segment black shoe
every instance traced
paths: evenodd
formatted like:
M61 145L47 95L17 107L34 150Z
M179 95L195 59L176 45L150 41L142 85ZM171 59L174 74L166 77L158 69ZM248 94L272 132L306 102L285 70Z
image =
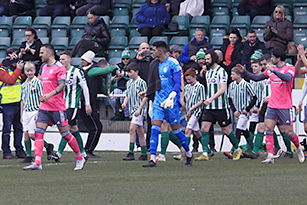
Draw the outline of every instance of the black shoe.
M198 149L197 148L193 148L192 152L198 152Z
M138 159L138 160L143 161L147 161L148 160L148 156L146 155L141 155Z
M243 154L246 158L255 159L256 159L260 156L256 154L254 154L256 153L244 151Z
M26 158L26 154L24 153L19 153L21 154L16 154L16 158L26 159L24 158Z
M211 157L215 156L214 155L214 152L210 151L212 152L209 152L208 156Z
M285 152L284 156L282 157L287 158L293 158L293 152Z
M53 153L50 157L51 157L51 160L53 160L58 163L59 161L60 163L60 158L58 154L57 153Z
M129 152L126 157L122 158L124 159L122 160L129 161L135 160L134 155L134 154Z
M156 167L156 163L152 160L150 160L148 164L141 165L143 166L141 167L146 167L144 168L151 167Z
M27 157L23 160L19 162L21 163L31 163L33 161L33 157Z
M216 152L218 151L214 148L211 148L211 152Z
M92 153L86 153L88 158L103 158L100 156L96 155Z
M47 160L51 160L52 158L53 153L54 155L54 150L53 152L54 148L54 145L52 144L48 144L47 149L46 147L47 156Z
M192 163L193 155L190 157L186 157L186 159L185 166L190 167L192 166Z

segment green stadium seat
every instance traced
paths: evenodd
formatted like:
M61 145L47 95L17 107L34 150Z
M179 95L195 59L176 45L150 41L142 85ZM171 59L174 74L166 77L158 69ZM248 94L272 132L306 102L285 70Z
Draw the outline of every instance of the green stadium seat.
M68 30L65 28L52 28L51 31L51 36L52 38L59 37L67 37L68 35Z
M32 26L36 29L39 28L49 28L51 25L51 17L49 16L38 16L34 19L33 24Z
M126 36L126 29L122 28L111 28L110 30L109 28L110 35L111 37L120 36Z
M237 27L237 28L239 31L242 37L246 36L248 31L247 28L241 28Z
M136 14L139 10L139 8L134 8L131 10L131 14L132 18L135 18Z
M250 16L234 16L231 21L230 27L233 28L248 28L250 25Z
M84 27L88 22L87 16L78 16L74 17L71 24L71 28L84 28Z
M129 14L129 9L126 7L114 7L113 10L113 15L116 16L128 16Z
M146 36L135 36L131 38L129 42L129 49L138 49L139 45L144 42L148 43L148 37Z
M49 37L41 37L39 38L43 44L46 44L50 42Z
M213 16L225 15L229 15L229 10L228 6L214 6L212 9Z
M117 36L115 37L111 37L111 41L109 45L109 49L125 49L128 45L128 38L125 36Z
M0 28L11 28L13 24L13 17L1 16L0 19Z
M214 37L224 37L226 35L227 31L226 29L222 28L211 28L210 31L210 39L212 39Z
M58 16L56 17L55 17L52 23L52 28L68 28L70 26L71 22L71 17L67 16Z
M254 29L258 38L260 41L264 41L263 35L264 31L264 28L258 28Z
M252 22L251 26L253 29L258 28L264 28L266 23L267 22L271 20L271 16L255 16Z
M307 45L307 37L298 37L294 36L294 42L299 43L297 44L302 44L306 49Z
M212 41L210 42L213 47L213 48L218 49L220 49L223 43L223 37L214 37L210 40Z
M39 28L35 29L37 33L38 37L48 37L49 33L49 29L47 28Z
M227 30L230 23L230 17L228 16L214 16L211 23L210 28L210 29L213 28L222 28L226 30Z
M101 16L101 17L104 21L107 27L109 27L110 23L110 17L108 16Z
M114 58L121 58L122 51L125 49L108 49L108 57L109 59Z
M54 37L56 38L52 38L51 43L54 47L56 51L57 50L56 52L60 51L58 50L63 50L67 49L68 45L68 38L66 37Z
M296 28L307 28L307 23L306 18L307 20L307 15L305 16L296 16L293 23L293 27Z
M295 28L293 31L293 36L298 38L302 37L300 38L307 37L307 29L305 28L306 29L302 28Z
M35 5L36 9L38 9L43 7L47 5L47 0L35 0Z
M121 62L121 58L114 57L109 60L109 64L114 65L115 65Z
M145 0L133 0L132 4L132 8L139 8L147 1Z
M9 37L10 33L10 30L6 28L0 28L0 37Z
M171 45L178 45L183 47L183 46L187 44L189 39L188 38L187 36L176 36L172 37L172 38L169 43Z
M0 40L0 49L6 49L10 47L11 42L11 38L9 37L1 37Z
M232 0L232 6L233 8L238 7L241 1L242 0Z
M139 33L137 28L129 28L129 37L131 38L135 36L139 36L142 34Z
M129 9L131 7L132 1L133 0L113 0L113 8L127 8Z
M114 16L112 19L112 20L109 27L112 28L123 28L127 30L128 30L129 22L129 16Z
M32 17L30 16L19 16L14 20L13 27L14 28L26 28L31 26L32 24Z
M13 38L21 37L24 38L25 36L25 28L14 28L12 32L13 32Z
M68 49L73 49L78 42L80 41L81 37L73 37L75 38L71 38L69 44Z
M171 22L177 22L178 24L178 30L180 31L184 31L189 29L189 16L173 16Z
M232 7L232 3L231 0L213 0L211 1L212 7L230 7L228 8Z
M71 60L71 64L77 67L81 65L81 58L79 57L72 57Z
M4 58L7 56L7 52L5 51L8 49L0 49L0 58ZM2 62L3 59L0 61Z
M164 41L167 45L168 43L168 38L165 36L154 36L150 39L149 44L152 45L153 45L154 42L159 41Z
M20 44L25 41L25 38L23 37L18 37L13 39L11 45L9 46L15 49L20 49L18 48L22 45Z
M190 24L190 28L202 28L208 30L210 23L210 16L197 16L193 17Z
M293 15L294 17L301 16L306 16L307 14L307 4L306 6L302 6L294 7L293 10Z
M81 38L83 36L84 32L84 28L71 28L70 33L70 38Z

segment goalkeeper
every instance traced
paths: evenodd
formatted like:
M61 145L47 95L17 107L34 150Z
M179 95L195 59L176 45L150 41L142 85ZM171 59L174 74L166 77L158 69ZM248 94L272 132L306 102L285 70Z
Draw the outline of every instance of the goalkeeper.
M148 164L143 165L143 167L156 167L156 157L158 142L158 138L161 128L161 124L165 119L171 126L173 134L176 135L184 148L186 152L186 161L185 166L192 166L192 154L189 148L188 140L184 133L180 129L180 97L181 79L182 73L181 68L177 60L171 57L167 56L167 46L165 42L161 41L158 41L153 44L153 54L156 59L152 62L149 69L148 84L148 89L146 95L154 94L152 109L152 125L150 141L150 160Z

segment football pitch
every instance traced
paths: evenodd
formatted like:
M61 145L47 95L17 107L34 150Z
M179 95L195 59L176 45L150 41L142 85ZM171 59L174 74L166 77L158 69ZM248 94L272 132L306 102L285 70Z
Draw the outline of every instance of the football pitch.
M228 160L220 153L216 154L211 161L194 162L192 167L185 167L183 161L176 161L172 159L173 153L167 154L167 161L158 163L156 168L142 168L143 161L136 161L126 162L121 159L127 153L121 152L96 152L102 159L89 159L83 171L73 171L75 163L73 153L67 152L58 164L47 160L44 152L44 162L42 171L24 171L20 169L27 164L18 163L21 160L0 160L0 171L1 181L0 190L1 196L0 205L7 205L40 205L56 204L61 205L86 205L95 204L104 205L109 204L124 205L128 204L135 205L141 204L146 205L170 205L193 204L228 205L271 204L286 205L290 204L299 205L307 205L307 163L299 164L295 154L294 159L276 159L274 165L264 165L260 164L261 159L254 160L244 159L237 161ZM136 153L137 158L140 153Z

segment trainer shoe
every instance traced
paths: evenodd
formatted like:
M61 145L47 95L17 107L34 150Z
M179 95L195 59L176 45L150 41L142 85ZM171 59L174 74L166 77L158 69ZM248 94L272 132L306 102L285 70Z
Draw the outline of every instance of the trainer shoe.
M42 165L37 165L34 161L32 164L24 167L23 166L23 170L42 170Z
M185 166L190 167L192 166L193 155L190 157L186 157L186 159Z
M274 154L274 156L273 156L274 158L280 158L283 152L281 149L278 149L278 151L276 152L276 154ZM275 152L274 153L275 153Z
M122 160L129 161L135 160L134 155L134 154L129 152L126 157L122 158L124 159Z
M201 154L200 156L195 158L195 161L208 161L209 159L209 157L204 155L205 154ZM188 158L188 157L187 156L187 158Z
M151 160L146 164L145 164L141 166L146 168L149 167L156 167L156 163L152 160Z
M239 160L242 154L242 150L240 149L238 150L236 150L234 151L233 160Z
M302 148L299 146L296 151L297 153L298 158L300 163L304 163L305 159L305 158Z
M84 157L85 161L88 161L88 157L86 153L87 152L84 152L80 154Z
M258 155L252 152L250 152L244 151L243 154L245 157L252 159L256 159L259 157L259 153Z
M293 158L293 152L285 152L284 156L282 157L287 158Z
M143 161L147 161L148 159L148 155L141 155L138 159L138 160Z
M261 160L261 164L274 164L274 158L268 158L266 159L262 161Z
M165 162L166 160L166 159L165 155L161 154L159 154L157 158L157 161L160 162Z
M60 162L61 154L57 153L53 153L50 157L52 157L50 159L55 161L56 163Z
M175 155L174 154L173 159L177 160L181 160L182 156L180 153L179 155Z
M233 159L233 156L231 152L224 152L223 154L229 159Z
M86 161L84 158L83 156L81 160L76 160L76 165L74 169L76 171L82 170Z
M47 160L51 160L52 158L53 153L54 155L54 150L53 152L54 148L54 145L52 144L48 144L47 149L46 147L47 156Z
M19 162L21 163L31 163L33 159L33 157L27 157L23 160Z

